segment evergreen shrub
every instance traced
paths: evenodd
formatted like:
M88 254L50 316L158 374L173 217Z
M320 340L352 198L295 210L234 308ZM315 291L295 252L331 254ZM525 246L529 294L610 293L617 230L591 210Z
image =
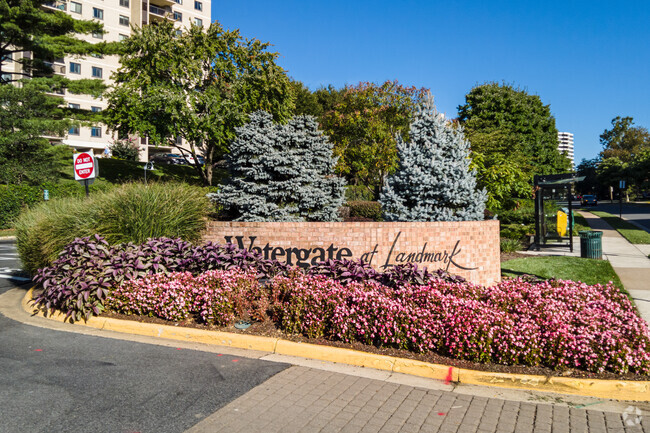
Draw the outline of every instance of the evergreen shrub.
M336 159L332 157L332 145L318 129L316 121L311 116L295 116L285 125L275 124L271 115L261 110L250 115L250 122L237 130L237 137L231 146L227 161L230 178L218 193L209 196L237 221L335 221L339 219L338 210L344 200L344 180L333 175Z
M535 229L533 224L526 225L518 224L508 224L506 225L501 225L501 230L500 234L502 238L510 239L515 240L522 240L534 233Z
M498 220L500 221L502 225L513 224L522 224L526 225L530 224L534 224L535 209L533 200L527 199L520 199L517 203L517 207L513 209L503 210L499 211L497 215Z
M501 237L500 242L500 251L503 253L510 253L522 250L522 243L517 239L513 239Z
M353 218L365 218L369 219L373 221L382 221L382 213L381 204L376 201L349 201L346 205L350 208L350 212L349 216Z
M124 160L134 161L138 161L140 150L138 145L135 139L131 138L124 139L118 139L113 141L109 146L112 158Z
M397 142L399 165L395 173L387 177L380 199L386 221L452 221L483 220L487 196L485 190L478 190L475 170L470 170L470 144L464 137L461 130L455 127L436 111L431 96L423 105L411 124L409 136L411 142L404 142L399 136Z
M345 198L347 202L354 201L371 201L376 200L371 189L364 185L347 185L345 188Z

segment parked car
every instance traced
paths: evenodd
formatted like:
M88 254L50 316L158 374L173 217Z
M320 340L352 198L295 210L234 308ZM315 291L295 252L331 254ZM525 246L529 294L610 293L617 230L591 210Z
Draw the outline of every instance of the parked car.
M172 165L170 164L179 165L183 165L188 163L181 155L178 154L168 153L165 154L156 154L150 157L150 161L155 162L153 163Z
M585 206L592 205L596 206L597 204L597 199L595 195L585 195L582 197L581 204Z
M192 155L190 154L186 154L185 157L185 163L190 165L194 165L195 163L195 161Z

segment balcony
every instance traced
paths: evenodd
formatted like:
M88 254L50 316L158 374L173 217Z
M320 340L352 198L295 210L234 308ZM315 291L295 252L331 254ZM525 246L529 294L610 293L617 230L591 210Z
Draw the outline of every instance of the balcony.
M61 75L65 75L66 71L66 67L65 64L57 64L57 62L53 63L49 62L44 62L45 65L51 67L53 70L54 74Z
M67 9L67 2L65 1L60 0L58 1L47 1L43 3L43 6L47 8L53 9L57 9L62 11L66 11Z
M150 0L151 5L155 5L162 8L167 7L169 7L174 5L177 3L173 0Z
M150 18L154 21L161 21L166 20L173 21L172 11L170 7L161 8L153 5L149 5Z

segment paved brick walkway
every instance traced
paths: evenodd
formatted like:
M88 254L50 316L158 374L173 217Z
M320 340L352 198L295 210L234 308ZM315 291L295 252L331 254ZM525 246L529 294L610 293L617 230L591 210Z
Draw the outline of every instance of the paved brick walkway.
M460 394L447 391L425 389L377 380L302 367L290 367L216 412L186 433L222 432L226 433L247 432L281 433L340 432L446 432L511 432L591 432L598 433L631 432L650 432L647 419L635 422L636 415L631 413L624 418L624 414L572 408L557 405L522 402Z

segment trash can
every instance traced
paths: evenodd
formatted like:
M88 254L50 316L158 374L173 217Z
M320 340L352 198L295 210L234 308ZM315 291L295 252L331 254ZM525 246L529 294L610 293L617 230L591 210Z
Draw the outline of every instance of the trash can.
M583 258L602 259L602 231L579 231L580 241L580 256Z

